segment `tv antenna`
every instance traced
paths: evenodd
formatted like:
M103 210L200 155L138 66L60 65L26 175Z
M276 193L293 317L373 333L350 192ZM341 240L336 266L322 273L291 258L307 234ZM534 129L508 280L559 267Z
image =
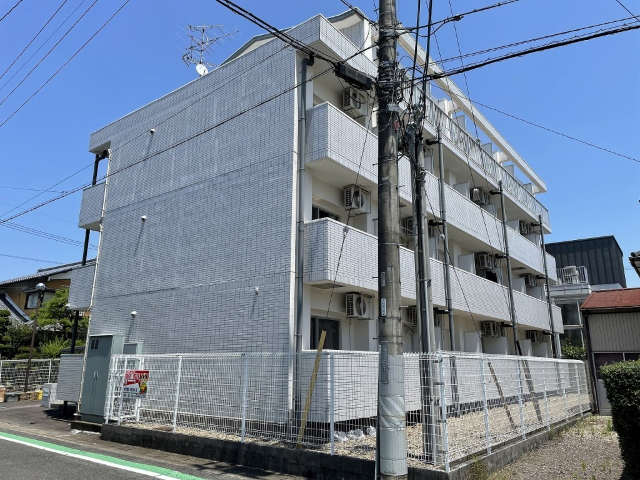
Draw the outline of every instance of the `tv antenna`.
M213 46L221 44L224 39L228 39L232 40L232 36L240 31L236 29L234 32L229 32L224 29L223 25L203 25L197 26L189 25L185 27L186 33L190 40L190 45L186 47L186 52L181 57L187 66L194 65L198 74L202 77L208 73L210 68L214 68L218 65L207 61L204 54L211 54Z

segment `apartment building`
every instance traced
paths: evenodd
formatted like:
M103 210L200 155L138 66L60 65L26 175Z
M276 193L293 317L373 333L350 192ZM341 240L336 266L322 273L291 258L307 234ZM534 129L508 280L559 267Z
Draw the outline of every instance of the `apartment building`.
M91 310L90 335L118 335L147 353L295 351L296 333L302 336L302 349L316 348L320 330L327 330L326 349L377 351L377 128L372 93L351 88L319 57L308 69L305 152L298 151L301 65L304 55L268 35L253 38L215 70L91 134L90 151L98 155L108 149L108 178L83 192L79 227L101 232L97 264L74 270L70 302L73 308ZM446 98L428 97L424 136L433 140L438 125L443 133L445 194L448 213L455 334L452 346L446 322L435 316L438 347L471 352L513 353L506 266L499 196L490 194L503 182L519 339L526 355L550 356L550 318L541 277L545 272L539 233L551 233L548 212L536 196L546 190L545 183L476 109L472 119L492 143L480 144L468 117L469 104L452 82L443 79L442 86L453 94ZM327 19L320 14L286 31L289 35L375 79L375 32L364 16L351 12ZM409 162L400 159L400 209L406 244L400 248L405 351L419 350L414 307L416 286L410 220L412 213ZM436 228L431 228L430 259L434 307L444 308L444 242ZM301 194L304 220L302 331L296 332L296 266L297 204ZM428 150L426 188L430 221L440 218L439 171L433 150ZM302 184L297 185L297 159L303 153L305 168ZM552 306L555 331L562 332L561 310ZM551 281L556 281L555 259L545 256ZM401 37L400 46L414 53L410 37Z

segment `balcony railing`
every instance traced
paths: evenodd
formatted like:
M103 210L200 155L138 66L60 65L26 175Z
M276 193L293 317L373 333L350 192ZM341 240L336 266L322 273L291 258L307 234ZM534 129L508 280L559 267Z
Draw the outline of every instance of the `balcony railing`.
M435 127L440 127L443 134L455 146L497 183L502 180L504 190L528 209L534 218L541 214L543 222L549 227L549 217L548 210L513 176L508 172L490 155L484 150L474 137L469 134L438 106L431 98L427 97L426 120Z
M307 223L305 227L305 282L318 283L334 282L375 293L378 287L376 279L377 265L377 237L350 227L345 229L345 225L334 220L325 218ZM477 320L492 319L510 321L507 287L483 278L459 268L450 267L454 309L471 312ZM549 330L548 306L545 302L519 292L514 292L517 320L520 325L535 328ZM409 299L415 299L416 295L414 256L413 251L401 247L400 252L402 296ZM434 305L445 306L444 283L444 267L441 262L431 259L432 294ZM554 306L553 310L555 331L562 332L562 319L560 309Z
M588 278L587 271L586 267L582 266L569 266L563 268L557 269L557 280L558 284L571 285L584 284L588 284Z

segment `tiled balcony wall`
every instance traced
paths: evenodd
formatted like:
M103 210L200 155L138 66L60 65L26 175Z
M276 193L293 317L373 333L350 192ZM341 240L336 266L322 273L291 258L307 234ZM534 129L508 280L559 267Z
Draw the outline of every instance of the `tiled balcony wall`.
M100 223L102 219L105 190L105 182L87 188L83 191L78 226L81 228L96 231L100 231Z
M308 127L307 162L310 163L328 158L359 174L372 183L377 183L377 137L330 103L325 103L307 111ZM503 252L502 225L498 219L470 201L453 188L447 185L445 193L447 203L448 219L452 226L464 231L486 244L491 249ZM541 274L545 274L541 248L518 233L508 228L511 256ZM431 174L427 174L425 185L427 196L427 209L439 217L440 210L438 178ZM404 202L411 202L409 162L400 160L399 170L400 196ZM555 260L553 256L546 255L550 280L556 280ZM500 171L504 169L496 164Z
M372 291L377 290L377 237L352 228L347 229L339 267L336 273L346 226L329 218L307 222L305 229L305 282L329 282L334 280L338 283ZM482 319L510 320L507 287L485 279L461 269L450 267L454 309L468 311ZM548 308L545 302L519 292L514 292L517 321L522 326L549 330ZM414 256L413 251L400 247L402 296L411 299L415 298ZM445 306L444 286L444 267L441 262L431 259L431 272L434 305ZM563 332L560 308L553 306L555 331Z
M83 311L89 309L91 305L92 295L95 273L95 264L92 264L72 270L69 292L69 297L68 301L70 310L78 310Z

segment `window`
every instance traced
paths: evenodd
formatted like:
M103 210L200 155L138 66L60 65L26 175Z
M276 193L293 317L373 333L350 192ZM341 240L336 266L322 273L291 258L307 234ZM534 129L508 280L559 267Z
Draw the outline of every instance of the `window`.
M312 220L315 220L323 218L330 218L334 220L339 221L339 216L325 210L319 207L313 206L312 209Z
M324 319L317 317L311 317L311 336L310 349L318 349L318 344L322 330L326 331L326 336L323 349L339 350L339 321L336 320Z
M27 293L27 299L25 305L25 309L33 309L37 308L38 296L38 292ZM54 292L46 291L43 296L42 304L46 303L52 299L54 295Z

